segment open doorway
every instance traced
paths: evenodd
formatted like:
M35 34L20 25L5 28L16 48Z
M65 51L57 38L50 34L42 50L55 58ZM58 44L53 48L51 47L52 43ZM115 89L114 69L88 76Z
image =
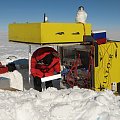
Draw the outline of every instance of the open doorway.
M74 45L70 46L65 46L59 47L60 54L61 58L62 71L61 71L63 83L65 85L69 88L72 87L77 86L81 88L90 88L90 89L94 88L94 46L92 45Z

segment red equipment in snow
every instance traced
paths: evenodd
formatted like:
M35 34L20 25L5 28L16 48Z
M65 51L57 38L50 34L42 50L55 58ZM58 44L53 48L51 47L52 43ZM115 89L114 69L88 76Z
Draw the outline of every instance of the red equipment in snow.
M1 61L0 63L0 74L2 74L8 72L14 72L12 71L16 70L15 62L14 64L13 62L6 64L8 65L2 65Z
M3 65L2 64L0 61L0 74L2 74L8 72L8 67Z

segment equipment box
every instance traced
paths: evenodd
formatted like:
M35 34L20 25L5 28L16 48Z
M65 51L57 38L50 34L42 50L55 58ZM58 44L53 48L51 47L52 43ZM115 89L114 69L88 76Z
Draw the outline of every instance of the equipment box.
M8 78L2 77L4 78L0 77L0 89L13 91L20 90L11 86L11 80Z
M10 24L9 27L9 40L12 41L18 42L33 43L43 44L52 43L68 43L83 42L83 36L86 35L91 35L91 24L73 23L28 23L24 24Z
M1 74L0 75L0 89L9 90L23 90L23 78L21 74L17 71L17 70L13 72L9 72Z
M92 36L96 41L99 45L102 44L103 44L107 42L106 35L106 31L93 31L92 34Z

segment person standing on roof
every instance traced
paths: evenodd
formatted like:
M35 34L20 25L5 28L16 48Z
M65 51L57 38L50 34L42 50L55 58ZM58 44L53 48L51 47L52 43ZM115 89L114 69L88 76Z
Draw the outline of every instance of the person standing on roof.
M37 49L33 54L31 60L31 75L33 76L34 80L34 89L35 89L41 92L42 90L41 82L41 78L50 76L54 75L54 72L58 73L56 74L60 73L60 59L58 55L58 53L54 48L48 47L44 47ZM53 87L52 81L47 81L45 82L46 88L51 87Z

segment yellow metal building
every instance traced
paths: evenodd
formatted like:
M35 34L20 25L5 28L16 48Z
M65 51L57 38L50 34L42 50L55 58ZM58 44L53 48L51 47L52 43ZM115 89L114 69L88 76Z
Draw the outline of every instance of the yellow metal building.
M86 35L91 36L91 24L73 23L34 23L18 24L14 23L16 24L10 24L9 27L9 41L21 42L26 43L48 44L53 43L79 43L84 42L83 40L83 36ZM98 45L98 66L94 67L94 74L93 78L94 85L94 89L98 91L100 90L107 89L112 89L113 86L115 91L117 91L117 83L119 83L120 81L119 73L120 67L120 42L116 42L112 41L113 42L108 42L104 44ZM94 54L94 58L95 60L95 55L97 54Z

